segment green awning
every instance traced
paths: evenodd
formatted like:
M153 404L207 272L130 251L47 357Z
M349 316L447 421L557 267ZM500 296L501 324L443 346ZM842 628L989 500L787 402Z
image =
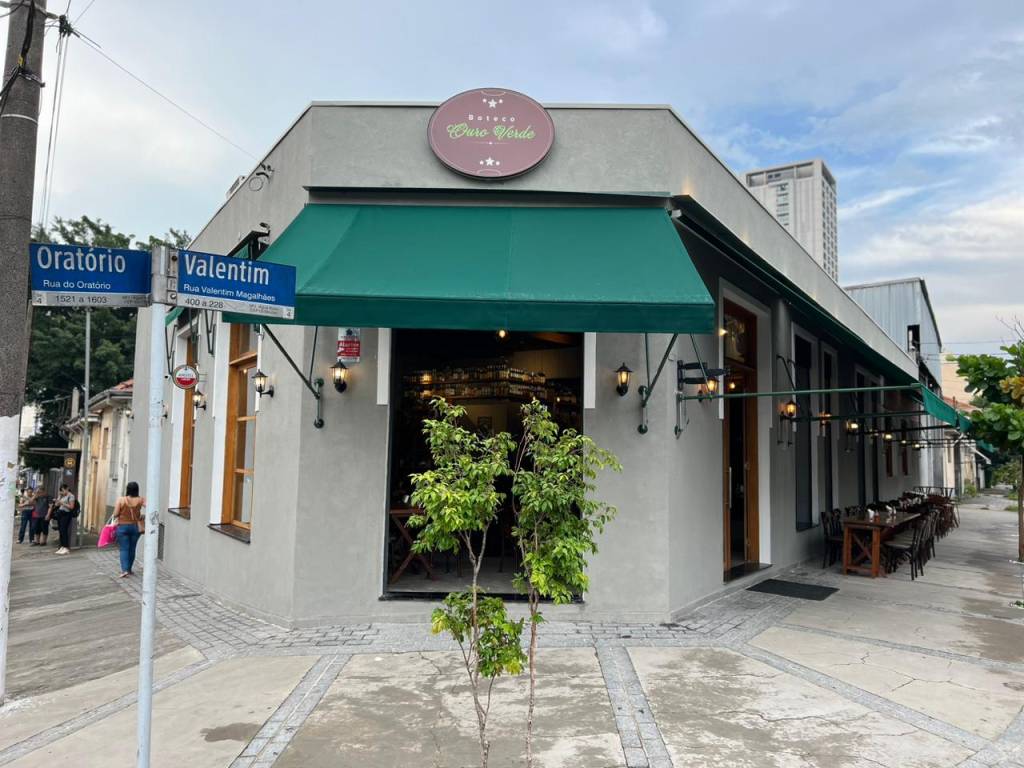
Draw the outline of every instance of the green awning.
M439 206L308 204L259 259L296 266L297 273L295 324L307 325L478 330L490 329L624 332L711 333L715 326L715 305L663 208ZM231 322L256 322L252 316L225 315Z
M168 310L165 315L165 325L169 326L176 322L178 318L184 311L184 307L175 307Z
M966 416L944 401L941 397L922 385L918 390L925 410L930 415L962 432L966 432L970 427L970 421Z

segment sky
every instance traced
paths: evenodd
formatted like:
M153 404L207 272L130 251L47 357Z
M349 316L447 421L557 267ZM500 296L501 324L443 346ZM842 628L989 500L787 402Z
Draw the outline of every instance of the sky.
M839 259L841 284L915 276L926 278L945 347L952 352L993 352L1012 335L1004 324L1024 315L1024 0L671 0L561 0L476 3L180 0L70 0L69 19L109 56L228 138L220 138L150 92L78 39L69 45L61 116L51 167L49 218L89 214L144 239L173 227L195 233L209 219L238 175L244 175L312 100L440 101L469 87L498 86L520 90L542 102L654 103L671 105L736 174L757 166L821 157L838 181ZM40 216L53 87L42 96L35 216ZM56 33L47 34L44 80L54 83ZM64 11L68 0L50 0L50 10Z

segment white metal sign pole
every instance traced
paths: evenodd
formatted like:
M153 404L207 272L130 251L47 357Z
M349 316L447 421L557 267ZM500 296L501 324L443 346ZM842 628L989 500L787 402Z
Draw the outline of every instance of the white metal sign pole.
M137 719L137 768L149 768L153 686L153 654L156 623L157 557L159 542L159 516L164 377L166 364L165 351L165 326L166 308L162 301L166 300L166 283L165 272L169 248L158 246L153 251L153 300L150 319L150 340L148 416L145 517L142 606L140 644Z
M78 468L80 480L78 492L79 496L80 512L79 519L74 521L76 532L76 546L81 546L81 534L82 526L86 519L89 488L89 473L91 469L91 425L89 421L91 389L90 375L91 371L91 308L85 308L85 350L84 373L84 411L82 448Z

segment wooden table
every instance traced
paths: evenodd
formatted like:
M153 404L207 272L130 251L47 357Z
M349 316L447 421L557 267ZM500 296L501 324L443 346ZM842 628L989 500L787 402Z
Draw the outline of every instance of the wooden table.
M884 538L888 538L897 530L920 517L920 512L897 512L895 517L881 511L875 516L866 516L847 517L842 520L843 530L843 573L857 573L875 578L881 575L885 575L881 568L881 544Z
M415 539L408 529L407 522L410 517L421 513L421 510L414 508L395 508L389 510L389 518L395 525L403 539L408 543L409 550L403 561L395 571L389 576L389 583L394 585L415 558L424 568L428 579L436 579L433 569L428 559L422 554L416 552L412 549Z

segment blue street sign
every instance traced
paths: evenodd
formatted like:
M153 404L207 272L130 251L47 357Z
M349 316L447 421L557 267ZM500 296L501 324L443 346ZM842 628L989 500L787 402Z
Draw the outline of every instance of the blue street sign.
M145 251L34 243L30 247L32 303L38 306L67 306L133 307L148 306L151 302L151 255Z
M288 319L294 318L296 274L295 267L185 250L180 250L169 271L168 302L179 306L278 317Z

